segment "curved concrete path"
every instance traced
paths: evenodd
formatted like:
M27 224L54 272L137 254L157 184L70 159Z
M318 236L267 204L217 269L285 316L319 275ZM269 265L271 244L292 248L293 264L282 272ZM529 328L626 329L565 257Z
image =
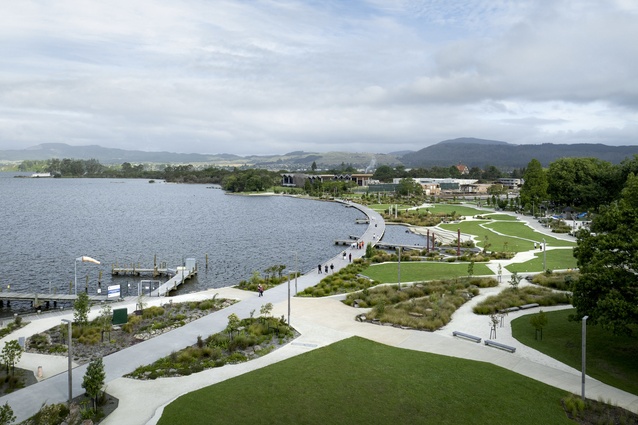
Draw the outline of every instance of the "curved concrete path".
M208 370L185 377L140 381L121 377L138 365L147 364L195 342L198 335L207 335L223 330L231 313L247 318L252 310L258 311L265 302L273 302L275 316L288 315L288 286L284 284L266 291L262 299L253 293L226 288L173 297L174 302L208 298L217 292L221 297L241 299L239 303L190 323L183 327L104 358L107 391L120 400L119 407L102 423L107 424L155 424L159 419L164 406L183 394L292 357L355 335L397 347L489 362L580 395L580 372L520 344L511 337L509 321L519 315L533 312L510 314L504 327L498 329L498 341L518 347L516 353L512 354L471 342L452 337L451 330L460 330L485 338L489 336L487 318L470 313L472 305L499 288L485 290L455 313L451 322L442 330L432 333L356 322L353 318L359 311L346 306L339 300L344 297L332 297L320 299L291 298L291 324L302 334L295 341L263 357L246 363ZM39 357L25 353L19 366L36 370L39 365L43 366L46 379L35 385L0 398L0 403L9 402L19 421L35 413L43 403L64 402L67 398L66 358ZM634 412L638 412L638 397L601 383L588 377L586 387L588 398L609 400ZM59 324L62 318L71 318L72 311L40 318L9 337L27 336ZM385 223L379 214L366 207L355 205L370 217L370 224L361 239L368 243L374 243L385 230ZM324 275L315 270L297 279L297 290L301 291L318 283ZM86 369L86 365L73 369L74 395L83 393L80 384ZM334 264L337 270L347 265L348 260L339 255L325 262ZM363 256L365 249L360 250L349 247L345 250L355 258ZM164 299L155 299L152 303L160 303ZM134 300L128 302L133 309Z

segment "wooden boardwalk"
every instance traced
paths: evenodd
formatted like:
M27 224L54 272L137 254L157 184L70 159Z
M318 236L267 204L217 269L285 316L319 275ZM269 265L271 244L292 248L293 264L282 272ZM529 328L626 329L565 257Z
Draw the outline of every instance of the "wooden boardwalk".
M175 275L157 289L152 291L150 297L168 296L170 292L174 290L186 280L190 278L197 273L197 269L190 270L183 268L178 268Z
M0 306L6 301L9 306L11 301L31 301L34 307L34 309L46 304L53 302L55 306L58 302L72 303L77 299L77 295L73 294L57 294L35 293L2 292L0 294ZM106 295L89 295L89 299L93 302L99 302L108 300Z

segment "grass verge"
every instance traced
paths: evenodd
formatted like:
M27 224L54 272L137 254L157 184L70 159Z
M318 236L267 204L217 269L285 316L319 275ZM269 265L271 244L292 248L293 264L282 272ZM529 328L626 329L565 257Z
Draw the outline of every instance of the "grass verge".
M550 270L563 270L577 267L577 262L573 255L573 249L555 249L546 251L545 256L546 267ZM515 263L505 267L508 271L520 273L535 272L543 272L543 252L540 251L535 254L535 259L520 263Z
M638 351L638 329L634 329L634 336L616 336L598 326L588 323L586 347L587 363L586 369L587 375L613 386L638 396L638 363L635 356ZM576 369L581 371L581 336L582 325L580 321L569 321L569 316L575 314L575 309L568 309L545 313L549 323L543 328L543 340L535 340L535 331L529 322L529 316L524 316L513 320L511 324L513 337L522 343L548 355Z

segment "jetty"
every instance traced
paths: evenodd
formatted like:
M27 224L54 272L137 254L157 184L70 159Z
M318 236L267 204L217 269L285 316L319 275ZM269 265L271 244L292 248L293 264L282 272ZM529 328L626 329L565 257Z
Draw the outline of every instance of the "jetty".
M165 263L159 267L155 266L152 268L128 267L120 267L112 266L112 276L124 276L128 275L139 276L143 274L149 274L154 277L161 276L170 276L169 280L159 286L157 289L151 290L149 296L153 297L168 296L170 292L176 289L187 280L196 275L198 270L197 267L197 262L195 258L186 258L183 265L173 269L166 267Z
M174 270L169 269L166 265L166 263L163 263L159 266L156 265L152 268L144 268L137 266L133 265L130 267L118 267L117 265L113 265L111 271L111 275L116 276L120 275L122 276L129 275L133 276L150 275L154 277L163 276L167 276L171 274L174 274Z
M57 294L35 293L4 292L0 292L0 307L4 306L5 301L8 307L12 301L30 301L33 307L37 309L43 307L47 309L50 308L50 304L53 303L53 307L57 308L57 302L66 303L72 303L76 300L78 296L74 294ZM106 295L88 295L91 302L100 302L108 300Z

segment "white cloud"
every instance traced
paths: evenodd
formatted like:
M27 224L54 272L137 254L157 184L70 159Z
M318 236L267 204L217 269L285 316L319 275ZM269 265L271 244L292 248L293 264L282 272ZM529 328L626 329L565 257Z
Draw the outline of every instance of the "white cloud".
M260 154L297 150L316 151L338 150L387 152L402 149L418 149L444 139L465 136L482 137L520 143L535 143L584 140L628 144L637 141L638 61L638 10L627 0L574 2L566 0L551 2L492 0L451 2L442 0L333 2L309 3L295 0L250 2L190 0L182 2L140 0L88 3L77 0L47 2L25 0L10 3L0 15L0 149L26 148L46 141L181 152Z

